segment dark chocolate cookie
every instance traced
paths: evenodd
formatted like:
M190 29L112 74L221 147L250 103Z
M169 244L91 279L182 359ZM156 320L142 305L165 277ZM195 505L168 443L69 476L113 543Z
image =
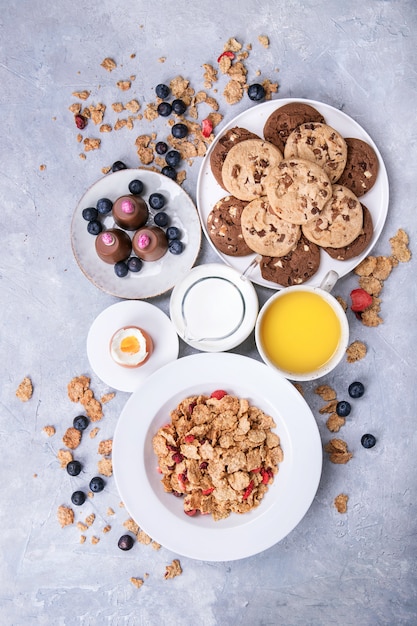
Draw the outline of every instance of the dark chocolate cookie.
M252 249L247 245L242 235L241 218L242 211L248 203L229 195L219 200L215 205L209 214L207 220L207 229L210 238L217 250L229 256L244 256L253 253Z
M338 183L348 188L355 193L356 197L361 197L372 188L377 178L379 167L379 163L378 158L373 148L369 144L362 140L355 138L344 138L347 145L347 159L345 168L340 177Z
M227 154L231 148L240 142L249 139L259 138L259 136L244 128L234 127L221 136L215 146L214 146L210 156L210 164L213 175L219 185L225 189L222 178L222 167Z
M330 255L334 259L344 261L355 257L359 255L367 248L371 241L373 233L373 224L371 215L368 209L362 204L361 204L363 211L363 225L361 233L358 236L351 244L341 248L332 248L326 247L322 249Z
M312 277L318 271L320 263L320 250L317 245L309 241L302 235L294 249L286 255L281 257L271 257L263 256L260 265L261 274L264 279L281 285L286 287L289 286L302 284Z
M263 130L264 138L268 141L275 144L283 153L286 141L291 132L300 125L308 122L325 123L325 119L316 109L309 105L301 102L293 102L282 106L274 111L267 119Z

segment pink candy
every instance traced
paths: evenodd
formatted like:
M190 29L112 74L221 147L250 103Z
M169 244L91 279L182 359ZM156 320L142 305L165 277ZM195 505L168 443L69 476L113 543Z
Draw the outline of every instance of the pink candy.
M134 213L135 209L135 207L133 203L130 199L126 199L121 202L121 211L126 214L130 214Z
M150 237L146 234L144 233L140 235L137 240L137 244L140 249L144 249L148 247L150 243Z
M113 234L108 232L106 232L102 234L102 240L105 245L113 245L115 241L115 238Z

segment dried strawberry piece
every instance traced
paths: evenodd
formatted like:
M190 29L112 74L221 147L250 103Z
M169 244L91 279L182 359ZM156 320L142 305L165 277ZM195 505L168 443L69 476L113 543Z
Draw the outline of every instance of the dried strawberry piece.
M212 121L208 118L207 118L202 121L201 125L202 129L202 135L206 138L210 137L211 134L213 130L213 125Z
M175 463L180 463L183 461L184 457L181 453L177 452L172 455L172 458Z
M193 403L190 403L188 408L190 415L191 415L194 409L197 404L196 402L191 402Z
M212 487L204 490L202 490L202 495L207 495L211 494L214 490L216 488Z
M261 471L261 467L257 467L251 470L249 471L252 473L259 473Z
M186 515L191 516L192 516L196 515L197 511L197 509L193 509L191 510L186 510L184 511Z
M202 470L204 470L208 468L208 462L206 461L202 461L204 462L200 463L199 468Z
M78 114L74 116L75 123L78 129L80 129L80 130L84 129L87 124L87 119L83 116L80 114Z
M362 312L370 306L371 306L373 301L372 296L363 289L359 288L351 291L350 296L352 301L351 310L354 312Z
M266 469L262 468L261 470L262 480L262 484L268 484L269 481L272 475L272 474L271 470Z
M254 486L254 482L255 481L251 480L248 486L245 490L243 494L243 500L246 500L251 494L253 490Z
M219 63L223 57L230 57L228 58L233 59L235 58L235 54L231 51L225 51L218 57L217 62Z
M187 443L190 443L194 441L195 437L194 435L187 435L184 437L184 441Z
M210 397L213 398L220 400L225 396L227 395L227 392L219 389L212 392Z

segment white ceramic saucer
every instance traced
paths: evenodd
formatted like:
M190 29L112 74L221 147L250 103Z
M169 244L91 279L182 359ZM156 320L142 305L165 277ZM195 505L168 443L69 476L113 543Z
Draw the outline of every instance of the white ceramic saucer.
M179 348L178 335L168 316L157 307L147 302L129 300L117 303L107 308L97 316L90 328L87 339L87 354L91 367L99 378L111 387L120 391L133 392L149 376L161 367L177 359ZM110 340L113 334L120 328L129 325L137 325L147 331L152 338L154 346L153 353L145 364L137 368L128 368L117 365L111 357L109 347Z

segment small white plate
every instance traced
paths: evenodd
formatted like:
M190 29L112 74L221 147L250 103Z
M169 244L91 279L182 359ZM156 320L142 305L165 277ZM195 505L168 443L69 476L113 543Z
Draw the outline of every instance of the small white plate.
M114 296L127 299L139 299L153 297L166 292L185 276L196 260L201 244L201 228L198 214L195 205L183 189L173 180L159 173L143 169L125 169L105 176L90 187L79 201L74 213L71 226L71 239L74 256L80 268L87 278L100 289ZM129 272L128 276L121 278L116 276L113 266L100 260L95 251L95 237L87 232L87 223L82 216L83 208L94 207L100 198L106 197L114 202L119 197L129 193L128 186L133 179L140 179L144 185L143 197L149 206L148 200L151 193L159 192L167 199L163 209L170 217L169 226L177 226L181 232L181 240L184 244L184 251L179 255L174 255L168 251L159 261L145 262L138 273ZM113 228L114 222L111 213L101 219L106 228ZM148 222L152 224L155 211L149 207L150 216Z
M174 327L166 314L158 308L150 303L137 301L122 301L108 307L97 316L90 328L87 338L87 354L91 367L99 378L111 387L120 391L131 392L135 391L139 385L159 368L178 358L179 342L177 334ZM111 357L109 347L111 338L118 329L129 325L137 325L147 331L152 338L154 346L152 355L145 364L137 368L126 368L116 364Z
M232 353L201 353L181 358L157 371L130 397L121 414L114 433L112 458L115 479L120 496L131 516L146 533L166 548L178 554L207 561L226 561L244 558L259 553L280 541L298 525L308 510L315 496L320 480L322 465L322 444L315 419L305 400L292 384L259 361ZM210 395L212 391L220 388L248 400L271 416L276 424L275 432L280 436L284 457L274 481L259 506L246 514L232 514L226 519L215 521L210 515L189 517L183 512L183 500L165 492L157 468L158 462L152 447L152 439L158 429L169 421L169 415L181 400L191 395L201 394Z
M329 105L312 100L292 98L288 99L271 100L255 106L241 113L225 126L211 145L203 161L198 177L196 199L203 230L211 246L224 261L241 273L245 270L251 261L255 258L255 254L242 257L234 257L225 255L216 249L207 232L207 218L215 203L228 193L217 183L212 173L210 163L210 156L215 146L223 134L228 130L236 126L246 128L263 138L263 129L266 121L272 112L284 105L294 102L300 102L308 104L316 109L324 116L326 123L334 128L344 137L352 137L361 139L371 145L378 157L379 163L379 170L377 179L372 189L359 199L369 210L372 217L374 230L370 245L358 256L346 261L340 261L333 259L321 249L320 253L321 257L319 271L305 283L312 286L318 286L329 271L334 270L341 277L353 270L370 252L380 235L386 219L389 201L389 189L387 172L381 154L373 141L366 131L355 121L343 112ZM264 279L261 274L258 263L248 275L254 283L274 289L282 288L282 286Z
M254 328L259 308L257 294L251 282L229 266L217 263L212 263L193 268L182 282L173 289L170 301L170 317L180 337L191 346L199 350L209 352L217 352L231 349L243 342Z

